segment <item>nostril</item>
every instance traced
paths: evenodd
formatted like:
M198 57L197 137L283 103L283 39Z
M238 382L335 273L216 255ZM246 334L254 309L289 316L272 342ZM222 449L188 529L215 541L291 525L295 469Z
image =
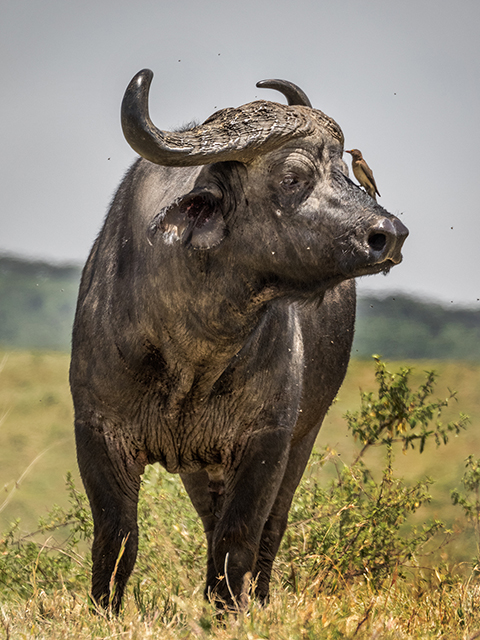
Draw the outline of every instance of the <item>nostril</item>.
M375 251L379 252L384 250L387 243L387 236L383 233L374 233L369 236L368 241L369 246Z

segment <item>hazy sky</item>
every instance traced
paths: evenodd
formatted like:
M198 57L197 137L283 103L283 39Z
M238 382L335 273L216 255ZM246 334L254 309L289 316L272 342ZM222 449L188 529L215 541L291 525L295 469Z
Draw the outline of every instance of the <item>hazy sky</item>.
M58 261L84 262L118 183L135 155L123 138L119 121L120 102L127 84L137 71L147 66L155 72L151 95L151 118L165 130L195 119L203 120L218 108L240 105L260 97L282 101L279 93L256 89L255 82L265 78L285 78L301 86L314 105L338 121L345 134L346 148L359 147L374 171L383 207L398 215L410 230L402 264L387 275L361 279L360 290L379 291L395 290L480 308L479 255L480 223L478 152L480 148L480 1L476 0L293 0L2 0L0 8L0 62L2 94L0 109L1 170L0 207L0 251Z

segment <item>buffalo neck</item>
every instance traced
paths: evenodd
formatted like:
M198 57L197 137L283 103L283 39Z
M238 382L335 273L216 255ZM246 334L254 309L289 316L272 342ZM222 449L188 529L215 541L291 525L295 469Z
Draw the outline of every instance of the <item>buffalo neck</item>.
M182 369L187 378L203 377L212 381L216 380L249 339L271 307L280 304L288 306L288 301L277 301L278 293L274 288L259 282L257 286L252 286L252 278L241 269L227 268L204 252L177 252L154 262L155 268L149 268L148 261L135 274L137 282L134 298L116 297L122 301L114 313L122 329L117 334L117 345L124 354L130 352L135 359L143 361L147 353L161 354L167 369ZM162 265L168 265L168 273L164 270Z

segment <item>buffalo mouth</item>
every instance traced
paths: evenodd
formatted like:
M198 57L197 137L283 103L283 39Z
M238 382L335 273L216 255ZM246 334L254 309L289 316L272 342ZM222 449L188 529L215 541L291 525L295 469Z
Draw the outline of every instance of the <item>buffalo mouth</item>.
M366 275L374 275L380 273L388 274L391 268L401 263L404 257L400 254L398 258L392 259L388 259L382 262L374 264L366 265L355 270L355 277L359 276L358 277Z

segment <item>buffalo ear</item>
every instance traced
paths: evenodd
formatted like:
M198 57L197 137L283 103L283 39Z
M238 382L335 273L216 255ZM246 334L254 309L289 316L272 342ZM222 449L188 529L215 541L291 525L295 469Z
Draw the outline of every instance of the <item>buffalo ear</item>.
M210 249L220 244L226 234L226 225L222 213L220 199L208 190L193 190L162 210L155 218L149 230L150 238L158 232L162 233L164 241L170 244L176 241L181 241L185 246L197 249Z

